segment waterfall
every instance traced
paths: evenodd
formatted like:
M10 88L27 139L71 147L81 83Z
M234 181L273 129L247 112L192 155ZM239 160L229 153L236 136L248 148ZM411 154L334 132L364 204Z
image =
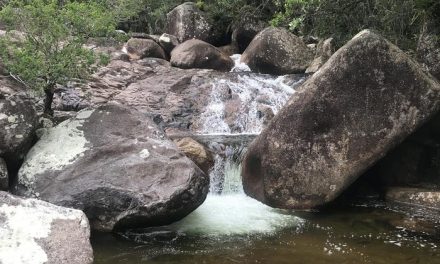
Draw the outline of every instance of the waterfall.
M301 225L303 220L290 214L286 211L272 208L246 196L243 190L240 172L242 168L240 164L249 142L249 136L255 136L260 133L264 125L258 113L260 105L270 108L275 115L294 92L294 88L305 79L301 76L288 76L276 77L268 75L244 73L225 78L217 78L213 80L211 98L205 112L201 117L202 126L196 138L206 144L215 154L215 164L210 174L210 193L204 203L196 210L182 220L170 226L171 229L180 233L213 237L234 235L273 234L283 228ZM227 101L224 95L224 89L228 89L232 98L238 98L240 102L240 108L233 124L227 122L225 111ZM236 62L236 66L232 71L248 71L248 66L238 63L239 57L234 54L233 58Z

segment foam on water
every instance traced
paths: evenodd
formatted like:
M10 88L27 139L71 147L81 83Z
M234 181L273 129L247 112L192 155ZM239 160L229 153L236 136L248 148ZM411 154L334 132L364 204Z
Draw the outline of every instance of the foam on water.
M194 235L219 236L242 235L270 235L284 228L300 225L304 221L299 218L267 206L241 193L237 194L215 195L209 195L204 203L195 211L181 221L176 223L171 226L173 230L187 234Z

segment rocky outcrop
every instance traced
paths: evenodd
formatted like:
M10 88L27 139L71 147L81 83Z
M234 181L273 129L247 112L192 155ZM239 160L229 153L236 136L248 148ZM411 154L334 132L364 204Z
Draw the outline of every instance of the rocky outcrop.
M321 40L318 44L316 48L316 51L315 58L311 64L306 70L306 73L313 73L319 70L326 61L332 56L335 51L335 46L333 37L325 40Z
M154 58L167 59L167 55L163 49L159 44L152 40L148 39L132 38L127 42L126 47L127 52L132 59L139 59L148 58L146 57Z
M0 191L4 191L8 190L9 186L9 176L8 169L6 165L6 163L1 157L0 159Z
M177 67L185 69L195 68L206 69L211 69L221 71L230 71L234 65L234 63L231 58L230 58L215 47L207 43L200 40L193 39L184 42L178 46L172 51L171 56L171 65Z
M292 34L285 29L270 27L265 29L256 36L249 45L241 57L241 62L245 63L255 72L279 75L294 73L304 73L307 68L313 60L313 53L300 38Z
M19 172L19 181L18 192L24 195L35 197L59 205L83 210L89 218L92 228L104 231L132 227L143 227L169 224L182 218L198 207L204 200L208 191L209 179L197 166L178 150L176 145L166 137L146 115L117 104L102 105L94 110L83 110L73 119L68 120L47 132L29 152L23 165Z
M161 35L159 39L159 44L164 48L165 52L169 55L171 54L172 50L180 44L179 40L175 36L168 34L165 33Z
M188 137L184 138L175 140L176 144L180 150L184 153L193 161L208 175L210 171L214 165L214 160L212 155L203 145L191 138Z
M398 48L383 38L369 31L363 31L333 55L327 63L305 83L298 90L258 138L250 146L244 161L242 173L245 193L271 206L286 208L313 208L327 203L333 200L366 170L432 116L439 110L440 84L424 72Z
M413 206L417 206L429 208L437 210L440 210L440 193L439 191L420 188L409 188L395 187L387 190L386 195L386 200L390 202L395 202Z
M213 43L212 28L211 24L205 13L198 9L197 5L192 2L187 2L178 6L171 11L167 14L166 33L176 36L179 41L183 42L187 40L195 38L209 43Z
M27 95L20 93L8 92L6 91L8 87L16 85L11 81L1 80L0 85L6 85L1 89L5 92L0 91L0 158L4 158L9 167L13 170L17 169L27 152L30 148L34 140L36 127L38 122L36 110L34 106L34 102Z
M93 253L89 238L90 238L90 229L88 221L84 213L78 210L69 209L57 206L41 201L33 199L22 199L11 195L5 192L0 192L0 263L9 264L9 263L62 264L89 264L93 263Z
M238 53L243 53L256 35L267 27L267 23L262 21L255 18L245 18L235 25L234 29L232 33L232 42L236 44L238 48Z
M440 29L433 23L427 22L424 26L419 38L417 49L417 55L418 59L427 70L439 80L440 80Z

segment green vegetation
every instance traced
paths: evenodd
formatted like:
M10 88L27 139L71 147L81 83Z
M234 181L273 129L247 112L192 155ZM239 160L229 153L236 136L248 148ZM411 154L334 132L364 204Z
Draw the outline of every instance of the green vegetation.
M74 78L86 78L103 58L89 49L84 48L84 45L89 38L100 36L106 36L115 30L115 21L102 5L93 1L78 2L68 1L60 2L56 0L14 0L7 3L0 12L0 17L10 28L22 32L18 34L11 31L0 41L2 62L11 75L30 88L40 91L44 91L46 95L45 106L45 112L50 114L54 90L57 84L64 84Z

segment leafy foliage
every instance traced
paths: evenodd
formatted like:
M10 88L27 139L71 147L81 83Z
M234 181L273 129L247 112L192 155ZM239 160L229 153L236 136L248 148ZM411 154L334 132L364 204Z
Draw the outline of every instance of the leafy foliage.
M65 1L61 3L56 0L14 0L8 2L0 12L0 18L12 29L22 32L19 36L11 30L0 42L2 61L6 69L28 86L36 90L45 92L50 97L56 84L63 84L74 78L85 78L95 69L96 63L100 61L100 56L83 47L86 41L91 37L106 36L115 30L115 22L103 6L96 2L89 1L81 2Z

